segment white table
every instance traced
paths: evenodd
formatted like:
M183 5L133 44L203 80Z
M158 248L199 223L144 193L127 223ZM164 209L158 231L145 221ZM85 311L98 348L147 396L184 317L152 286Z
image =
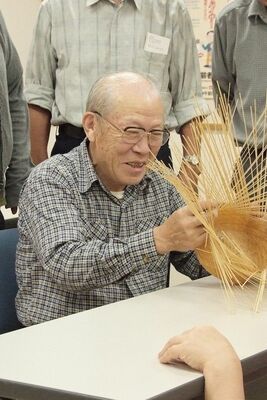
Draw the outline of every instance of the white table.
M219 281L210 277L124 301L6 334L0 336L0 395L22 400L87 399L137 400L152 399L190 399L201 395L203 388L203 378L201 374L183 366L169 366L160 364L156 356L168 338L195 325L202 324L212 324L228 337L242 360L245 376L254 376L263 371L267 376L267 299L265 295L260 314L253 313L241 292L235 306L235 310L231 310L225 299Z

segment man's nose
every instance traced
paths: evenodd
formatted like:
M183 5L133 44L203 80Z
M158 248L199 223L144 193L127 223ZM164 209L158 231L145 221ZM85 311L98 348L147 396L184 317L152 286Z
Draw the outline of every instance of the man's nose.
M133 147L133 150L140 153L144 154L148 154L149 153L151 149L150 150L149 139L149 134L147 133L145 133L138 141Z

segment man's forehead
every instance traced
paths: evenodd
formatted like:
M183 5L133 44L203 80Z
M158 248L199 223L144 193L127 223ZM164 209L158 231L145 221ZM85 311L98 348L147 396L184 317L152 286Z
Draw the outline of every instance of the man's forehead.
M126 110L139 112L143 110L146 112L152 111L155 107L158 109L163 109L163 105L160 96L156 91L148 90L140 86L135 88L129 88L129 90L121 90L117 95L114 100L115 104L113 105L117 108Z
M133 120L137 120L144 118L149 118L157 120L160 122L163 120L164 112L163 106L159 98L152 99L145 101L143 99L141 100L137 97L130 98L125 98L124 101L118 102L113 109L113 114L116 119Z

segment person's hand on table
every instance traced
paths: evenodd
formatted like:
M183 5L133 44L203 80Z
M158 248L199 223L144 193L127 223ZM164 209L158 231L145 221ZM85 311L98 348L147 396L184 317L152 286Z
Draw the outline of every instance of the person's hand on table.
M209 326L196 327L170 339L163 348L159 354L159 358L160 362L174 364L183 362L192 368L200 371L204 374L205 380L205 400L244 400L244 396L242 372L240 361L232 346L228 340L214 328Z

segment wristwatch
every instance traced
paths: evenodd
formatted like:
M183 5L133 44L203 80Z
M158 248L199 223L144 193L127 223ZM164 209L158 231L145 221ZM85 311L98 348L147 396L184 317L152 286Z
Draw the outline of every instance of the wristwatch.
M199 158L194 154L190 155L187 155L183 157L183 161L186 162L187 162L195 166L199 164L200 162Z

